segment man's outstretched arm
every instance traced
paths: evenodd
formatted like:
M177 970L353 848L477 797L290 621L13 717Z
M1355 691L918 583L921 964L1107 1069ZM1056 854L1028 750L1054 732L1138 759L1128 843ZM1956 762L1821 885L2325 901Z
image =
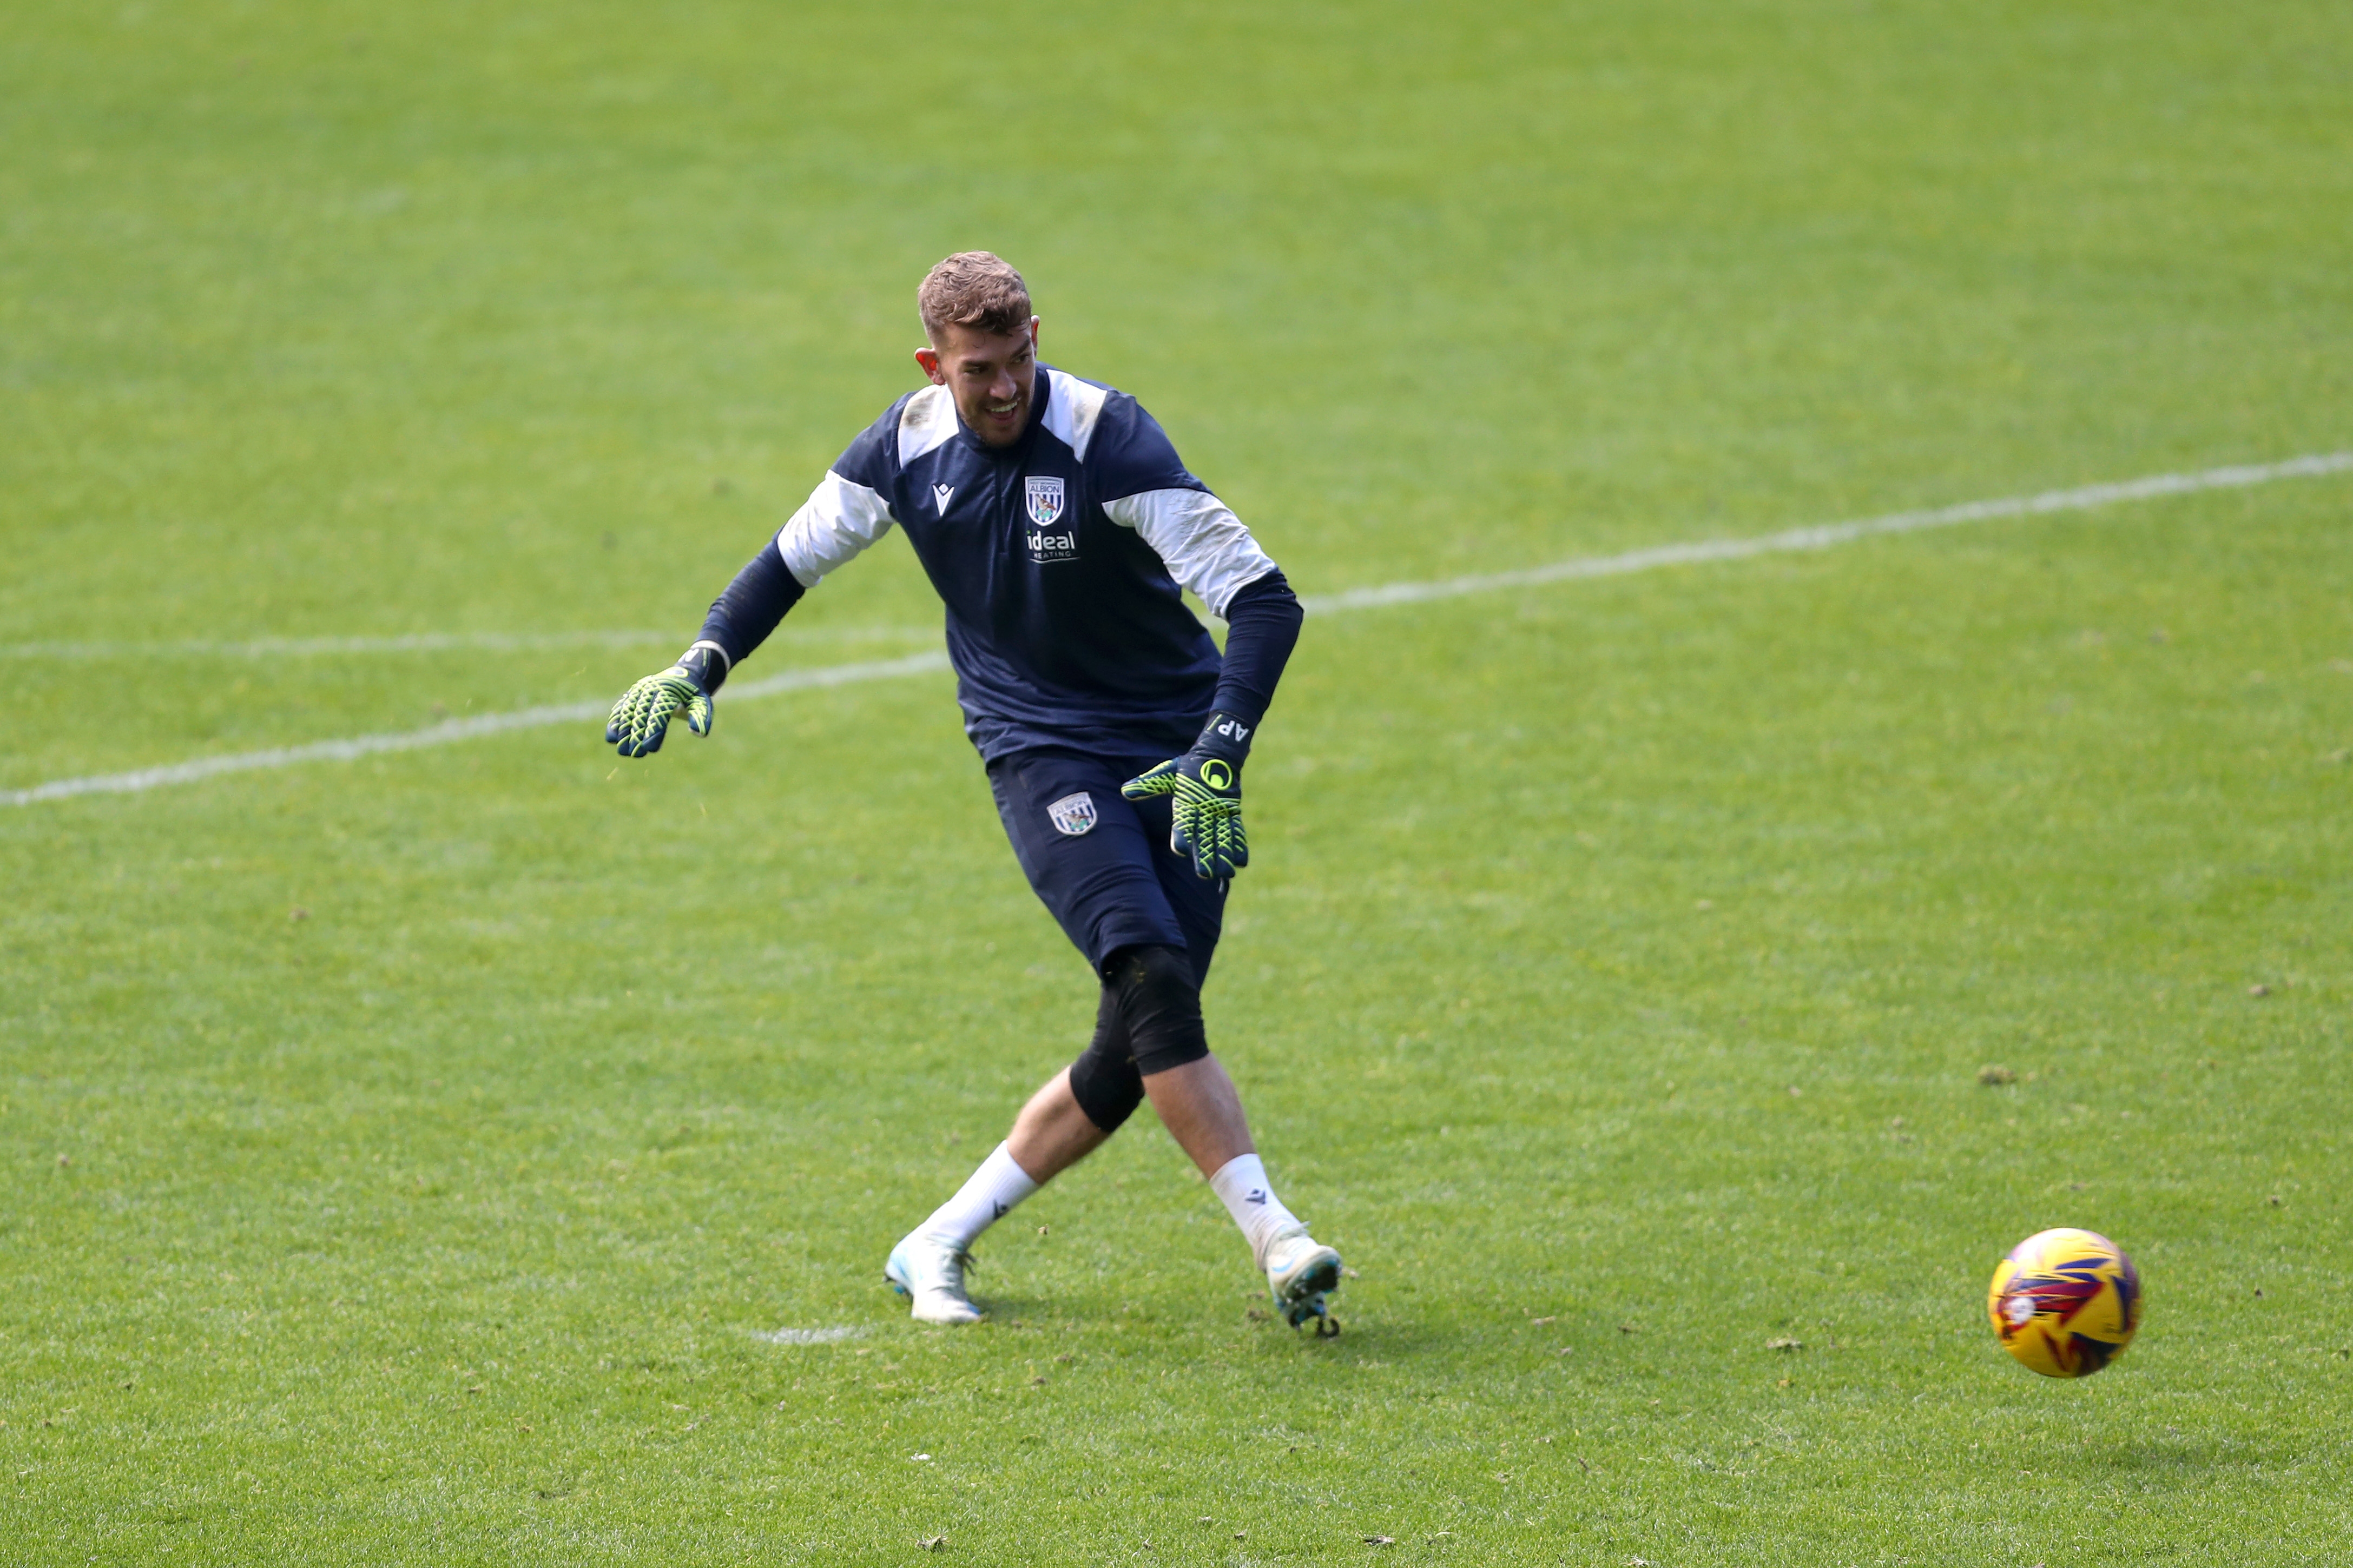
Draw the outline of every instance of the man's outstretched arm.
M826 574L852 559L889 531L894 521L879 489L843 477L842 468L862 471L875 461L873 431L853 445L786 525L739 573L710 608L701 636L670 668L640 679L614 705L605 735L624 757L647 757L659 749L670 720L683 714L691 732L707 736L713 721L713 696L733 668L759 647L797 601Z
M739 573L711 607L700 637L668 669L638 680L617 702L609 717L605 738L626 758L650 756L661 747L670 721L682 715L691 733L708 735L715 719L714 697L734 665L756 648L807 591L785 563L776 542L773 539Z

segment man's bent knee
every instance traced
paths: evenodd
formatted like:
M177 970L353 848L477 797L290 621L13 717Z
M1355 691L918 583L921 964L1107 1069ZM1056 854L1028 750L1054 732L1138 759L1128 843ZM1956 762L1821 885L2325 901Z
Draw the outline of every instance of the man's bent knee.
M1088 1047L1073 1063L1068 1074L1072 1095L1090 1121L1106 1134L1115 1131L1134 1112L1145 1093L1113 989L1106 983L1099 1002L1097 1026Z
M1124 1047L1105 1050L1101 1034L1071 1066L1069 1081L1072 1096L1091 1123L1106 1134L1116 1131L1138 1107L1145 1094L1141 1075L1134 1062Z
M1187 1065L1209 1055L1199 1004L1199 988L1189 954L1173 946L1148 944L1121 949L1103 967L1103 986L1094 1039L1071 1067L1069 1079L1073 1097L1091 1122L1106 1133L1118 1130L1144 1099L1143 1077Z
M1127 1034L1132 1057L1140 1076L1150 1076L1203 1058L1209 1054L1201 1011L1199 985L1190 956L1179 948L1153 944L1122 949L1104 963L1104 984Z

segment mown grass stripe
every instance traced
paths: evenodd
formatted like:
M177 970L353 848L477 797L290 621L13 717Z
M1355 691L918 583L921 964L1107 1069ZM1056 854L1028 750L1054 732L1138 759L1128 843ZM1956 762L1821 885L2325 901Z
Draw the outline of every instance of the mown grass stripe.
M0 645L0 658L96 660L123 658L271 658L474 652L543 652L583 647L613 648L661 644L681 645L692 635L674 626L665 629L611 628L531 633L448 632L337 637L282 637L165 641L41 641ZM797 640L851 641L913 640L934 635L929 626L859 626L784 627L779 635Z
M2353 451L2300 457L2271 464L2231 466L1918 510L1747 538L1692 542L1567 560L1538 567L1429 582L1393 584L1303 598L1310 611L1322 614L1421 602L1684 565L1826 549L1870 538L1911 533L2008 518L2089 510L2129 502L2353 471ZM208 758L142 770L57 781L0 795L0 804L19 806L90 795L139 793L231 773L423 749L512 731L602 719L610 702L600 700L452 720L415 731L359 736ZM728 687L731 700L942 671L950 667L944 652L932 651L894 659L860 662L785 672Z

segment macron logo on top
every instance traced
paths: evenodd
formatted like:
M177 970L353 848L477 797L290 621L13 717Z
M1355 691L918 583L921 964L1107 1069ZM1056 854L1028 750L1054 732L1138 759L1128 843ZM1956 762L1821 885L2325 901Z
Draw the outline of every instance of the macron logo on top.
M933 487L937 512L944 517L955 491L955 487L943 484L934 484Z

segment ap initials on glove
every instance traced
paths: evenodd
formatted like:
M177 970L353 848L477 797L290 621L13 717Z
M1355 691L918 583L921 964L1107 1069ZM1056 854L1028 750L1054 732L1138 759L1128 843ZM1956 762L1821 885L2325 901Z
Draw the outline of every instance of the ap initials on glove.
M1122 795L1134 802L1166 796L1172 799L1171 850L1191 858L1196 874L1204 879L1225 880L1248 864L1248 845L1241 817L1240 774L1253 728L1224 713L1213 713L1192 748L1183 755L1163 763L1122 785Z
M684 654L671 668L638 679L617 701L609 715L605 738L625 758L641 758L659 751L671 719L682 713L691 732L707 737L714 722L713 696L728 672L725 656L714 644L700 643Z

